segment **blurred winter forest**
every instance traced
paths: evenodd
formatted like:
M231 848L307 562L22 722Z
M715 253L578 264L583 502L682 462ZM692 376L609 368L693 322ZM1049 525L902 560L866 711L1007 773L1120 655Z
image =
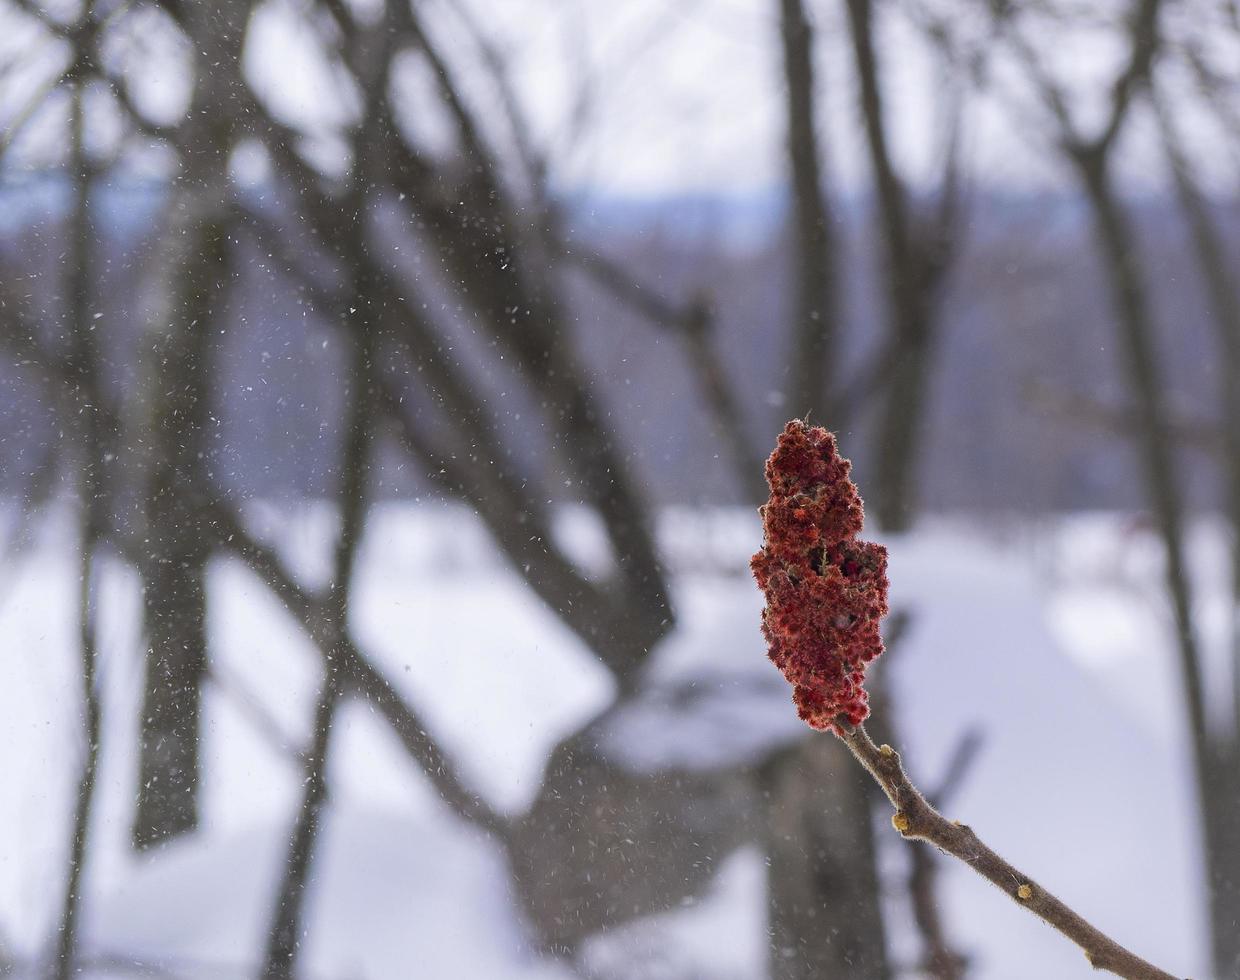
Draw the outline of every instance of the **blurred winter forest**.
M834 739L801 726L764 649L747 557L759 546L763 459L787 418L806 415L838 432L868 505L868 532L890 546L893 607L870 731L902 749L923 789L1120 941L1179 975L1240 979L1240 13L1233 0L626 0L0 0L0 974L19 976L575 978L649 980L1012 980L1092 976L1080 954L989 887L889 831L887 806Z

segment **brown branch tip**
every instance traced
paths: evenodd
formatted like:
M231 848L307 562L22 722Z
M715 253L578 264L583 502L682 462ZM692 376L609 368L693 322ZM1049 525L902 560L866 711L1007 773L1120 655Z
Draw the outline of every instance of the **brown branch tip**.
M857 540L863 521L862 501L849 476L850 463L839 455L833 434L795 419L787 424L765 468L771 496L761 509L764 534L763 548L751 560L752 571L767 600L761 620L769 657L793 685L798 714L814 728L834 732L881 787L895 809L891 824L905 838L925 841L960 860L1081 948L1092 967L1131 980L1178 980L1127 950L986 846L971 828L943 817L911 783L896 752L888 745L876 746L861 724L870 711L863 685L866 665L883 652L880 623L887 610L887 553L881 545Z

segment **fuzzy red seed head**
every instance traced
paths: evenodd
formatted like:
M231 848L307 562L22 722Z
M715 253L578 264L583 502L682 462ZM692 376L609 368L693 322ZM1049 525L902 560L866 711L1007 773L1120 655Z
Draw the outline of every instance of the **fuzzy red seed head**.
M763 508L764 546L751 560L752 573L767 599L761 627L769 646L768 656L794 687L793 699L801 718L816 729L835 730L837 717L843 716L851 724L860 724L868 715L867 695L863 686L866 666L883 652L880 623L887 610L886 548L856 539L863 525L862 501L849 476L851 464L840 456L832 433L796 420L788 423L765 467L771 494Z

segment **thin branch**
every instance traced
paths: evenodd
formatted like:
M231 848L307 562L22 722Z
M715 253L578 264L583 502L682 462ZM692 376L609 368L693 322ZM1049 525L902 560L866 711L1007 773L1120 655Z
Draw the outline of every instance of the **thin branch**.
M982 734L975 729L970 729L963 734L957 743L939 781L938 788L929 794L928 799L935 808L944 807L958 791L980 752L983 742Z
M0 159L2 159L14 143L20 134L46 102L60 86L64 82L69 79L72 73L72 65L51 76L33 93L0 136Z
M905 354L905 338L901 333L893 331L864 365L856 369L849 380L835 389L833 397L825 412L832 425L843 428L847 422L854 420L863 404L870 399L881 397L892 381L897 367Z
M1128 30L1131 48L1127 63L1113 83L1107 120L1094 138L1083 137L1072 118L1067 94L1047 70L1028 39L1014 26L1006 38L1021 62L1040 99L1058 125L1060 147L1079 164L1098 167L1106 160L1130 114L1134 95L1149 77L1161 40L1158 23L1162 0L1140 0Z
M507 835L508 821L461 782L447 753L437 744L426 723L348 635L339 650L340 664L350 692L366 700L383 716L411 757L417 762L445 804L462 817L501 840ZM325 655L330 637L324 599L298 585L273 549L250 535L232 511L217 502L207 502L204 526L214 534L216 543L239 559L284 602L285 606Z
M967 970L968 957L954 949L948 939L938 903L940 862L936 853L914 841L907 841L911 866L908 881L908 889L914 917L925 946L923 966L928 975L938 980L962 980ZM971 729L960 739L941 778L938 789L928 797L933 807L940 808L959 787L976 757L981 744L980 734Z
M70 377L75 421L79 429L81 481L80 490L81 522L78 561L77 623L82 673L84 755L79 775L71 837L68 876L60 920L56 958L49 966L49 977L65 980L76 972L83 884L99 763L102 716L98 679L97 632L94 605L95 552L103 531L100 435L97 407L99 401L98 354L90 311L94 266L93 227L91 197L93 174L85 146L84 81L78 79L72 87L70 105L70 167L74 201L69 224L71 260L68 265L67 317L72 346L66 366Z
M1058 142L1060 146L1074 152L1084 145L1084 141L1078 134L1070 112L1065 94L1053 78L1045 69L1029 41L1015 27L1008 37L1010 43L1025 69L1043 104L1057 123L1060 133Z
M640 283L626 270L602 254L591 250L562 247L562 257L575 264L596 283L657 326L672 333L686 345L690 367L701 390L706 407L718 432L727 441L735 479L741 492L754 499L761 499L765 492L765 484L761 477L761 455L749 443L744 434L744 414L713 339L715 320L712 309L705 298L697 297L683 304L675 304Z
M1133 17L1129 32L1132 44L1129 60L1123 72L1117 77L1112 88L1111 109L1109 119L1094 143L1099 151L1104 153L1113 144L1126 119L1135 94L1148 78L1160 43L1161 33L1158 28L1161 0L1140 0Z
M248 688L238 675L217 662L209 665L204 678L213 683L238 709L256 730L273 748L299 766L305 765L309 750L297 747L296 741L267 709L258 695Z
M891 822L906 839L925 841L963 862L1014 900L1081 948L1092 967L1131 980L1178 980L1173 976L1137 956L1106 935L1052 894L985 845L970 827L944 818L907 778L897 753L889 745L877 746L862 726L852 727L840 718L841 739L880 786L896 810Z
M674 333L687 330L694 315L693 304L679 304L665 298L639 281L616 261L593 249L564 243L560 248L560 255L587 275L595 283L657 326Z
M135 130L151 140L167 142L185 152L180 128L174 125L166 125L153 122L142 112L135 102L131 91L122 76L107 70L102 70L99 77L107 86Z
M1026 397L1033 407L1078 428L1083 424L1110 434L1130 439L1140 437L1143 423L1139 409L1130 405L1114 405L1082 392L1034 381L1025 388ZM1223 456L1226 442L1225 434L1213 422L1181 412L1166 411L1164 422L1175 443L1182 447L1199 451L1217 457Z
M453 3L450 8L457 17L478 50L483 65L495 86L500 105L511 133L516 154L526 173L538 211L549 211L549 190L547 186L549 167L547 151L535 144L532 126L518 96L508 62L497 46L485 33L466 3Z
M322 685L315 709L312 743L303 767L303 791L288 844L282 882L275 899L268 939L264 976L271 980L293 977L302 933L306 888L327 801L327 764L335 718L345 687L345 677L338 664L340 649L347 645L348 619L357 556L365 526L369 466L376 412L373 357L374 324L364 283L361 277L355 277L352 299L367 312L350 336L350 366L347 374L348 402L339 497L341 524L335 550L333 574L328 597L330 627L335 636L329 656L325 658ZM365 249L364 223L360 219L353 235L355 249Z
M914 288L914 282L901 282L915 267L910 233L907 192L892 160L886 126L877 54L874 43L873 0L848 0L847 5L862 117L888 254L889 275L897 281L893 286L893 297L897 302L902 294Z

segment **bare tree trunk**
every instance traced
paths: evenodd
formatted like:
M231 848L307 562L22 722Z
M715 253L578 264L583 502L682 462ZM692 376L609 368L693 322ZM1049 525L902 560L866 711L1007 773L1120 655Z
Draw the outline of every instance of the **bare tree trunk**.
M330 657L325 658L323 680L315 712L312 746L306 761L302 796L287 850L283 877L277 894L268 939L264 975L269 980L293 978L304 925L306 891L327 798L326 768L334 719L346 687L349 650L348 631L349 598L358 549L364 529L368 464L378 405L374 368L374 324L370 309L372 301L363 277L356 277L353 297L355 308L362 312L352 336L347 385L349 410L346 420L341 464L339 502L341 521L328 604L328 627L335 637ZM354 254L364 251L366 246L360 217L353 241ZM356 213L363 215L359 199Z
M229 268L228 155L233 133L233 93L241 87L240 55L251 6L250 0L229 0L225 3L187 6L182 23L198 55L193 104L179 132L183 171L173 191L173 207L162 262L156 272L160 294L150 328L153 335L145 356L144 457L144 535L149 547L141 566L147 651L141 722L138 793L132 835L135 847L147 848L197 827L198 814L200 702L207 661L206 608L206 569L210 551L202 525L201 461L209 449L206 442L215 318L226 297Z
M802 0L780 0L781 32L786 87L787 143L792 192L791 223L795 229L795 305L792 322L792 342L788 391L792 413L807 418L811 410L821 414L832 402L830 382L834 367L836 324L835 284L829 207L822 186L821 163L815 113L816 84L813 57L813 35Z
M812 978L883 978L888 973L871 826L870 787L850 773L847 756L826 740L814 739L773 763L767 839L771 980L808 980ZM780 23L786 98L787 151L792 200L794 303L790 325L789 399L792 413L805 417L834 408L832 381L836 374L836 305L833 242L828 202L822 184L822 165L815 113L816 81L813 56L814 33L801 0L780 0Z
M75 972L82 891L99 758L101 707L97 684L97 656L93 603L94 554L103 532L102 460L99 415L101 404L97 351L90 308L94 250L91 208L92 174L85 147L84 80L77 80L71 92L70 170L74 197L69 228L69 275L66 316L71 343L68 376L71 381L71 403L78 430L81 526L79 535L77 609L83 707L83 754L76 795L66 888L60 918L57 951L48 976L65 980ZM89 4L84 17L92 15Z
M1223 466L1226 483L1225 497L1232 530L1232 611L1230 630L1233 672L1233 725L1240 729L1240 382L1240 300L1229 265L1227 249L1212 221L1206 201L1190 170L1168 109L1155 92L1153 101L1181 207L1191 235L1199 269L1206 287L1219 350L1224 368L1220 373L1219 403L1224 450ZM1233 732L1233 738L1240 738L1240 732Z
M896 343L876 430L874 450L876 469L870 499L876 520L882 528L894 531L907 530L917 510L917 472L918 450L926 422L926 405L934 340L933 298L946 266L933 260L933 251L915 229L909 199L891 157L883 106L877 51L874 44L873 0L846 0L860 95L860 105L874 179L882 239L890 334ZM944 208L943 227L932 230L939 236L943 260L952 229L946 221L952 210ZM944 199L952 201L954 173L949 169L945 176Z
M1224 369L1221 373L1220 408L1224 446L1223 461L1228 515L1232 532L1232 613L1230 627L1233 697L1232 729L1215 733L1215 772L1204 787L1205 819L1215 828L1207 835L1217 848L1210 853L1212 894L1211 905L1214 963L1221 976L1240 976L1240 299L1228 268L1227 251L1210 216L1207 203L1191 172L1169 112L1155 91L1153 101L1179 200L1193 241L1199 268L1206 286Z
M1153 324L1135 253L1136 238L1123 213L1107 171L1105 155L1078 154L1078 170L1095 216L1100 248L1106 264L1125 357L1125 367L1139 416L1138 445L1151 504L1164 542L1166 588L1172 607L1203 831L1207 879L1209 883L1214 964L1221 977L1235 976L1240 960L1240 884L1235 871L1240 868L1240 810L1236 810L1240 786L1234 754L1211 739L1205 710L1200 654L1192 618L1191 590L1185 550L1184 509L1163 402L1164 384L1159 374Z
M207 663L205 567L210 554L205 535L195 531L199 521L197 474L206 431L211 326L227 256L227 233L218 223L186 230L187 265L173 271L182 277L172 322L158 341L148 369L147 384L154 388L145 500L147 554L142 566L144 623L147 650L141 719L138 796L132 835L135 847L147 848L196 827L199 774L200 696Z
M1157 367L1155 333L1135 254L1136 239L1117 200L1103 159L1085 158L1079 169L1094 214L1100 247L1106 266L1124 354L1128 383L1135 398L1140 427L1138 445L1153 509L1164 541L1166 586L1171 600L1180 655L1179 659L1194 750L1199 769L1204 776L1210 753L1202 687L1200 658L1193 624L1184 537L1184 507L1175 473L1174 451L1168 436L1163 399L1164 386Z
M889 977L875 855L870 786L841 746L826 738L810 738L771 764L769 776L768 882L770 980L882 980Z
M930 384L929 362L934 351L928 321L920 315L912 314L904 321L903 342L885 385L886 397L881 401L875 439L874 514L878 525L888 531L903 531L909 528L919 508L917 473L920 440L926 428L925 416Z

